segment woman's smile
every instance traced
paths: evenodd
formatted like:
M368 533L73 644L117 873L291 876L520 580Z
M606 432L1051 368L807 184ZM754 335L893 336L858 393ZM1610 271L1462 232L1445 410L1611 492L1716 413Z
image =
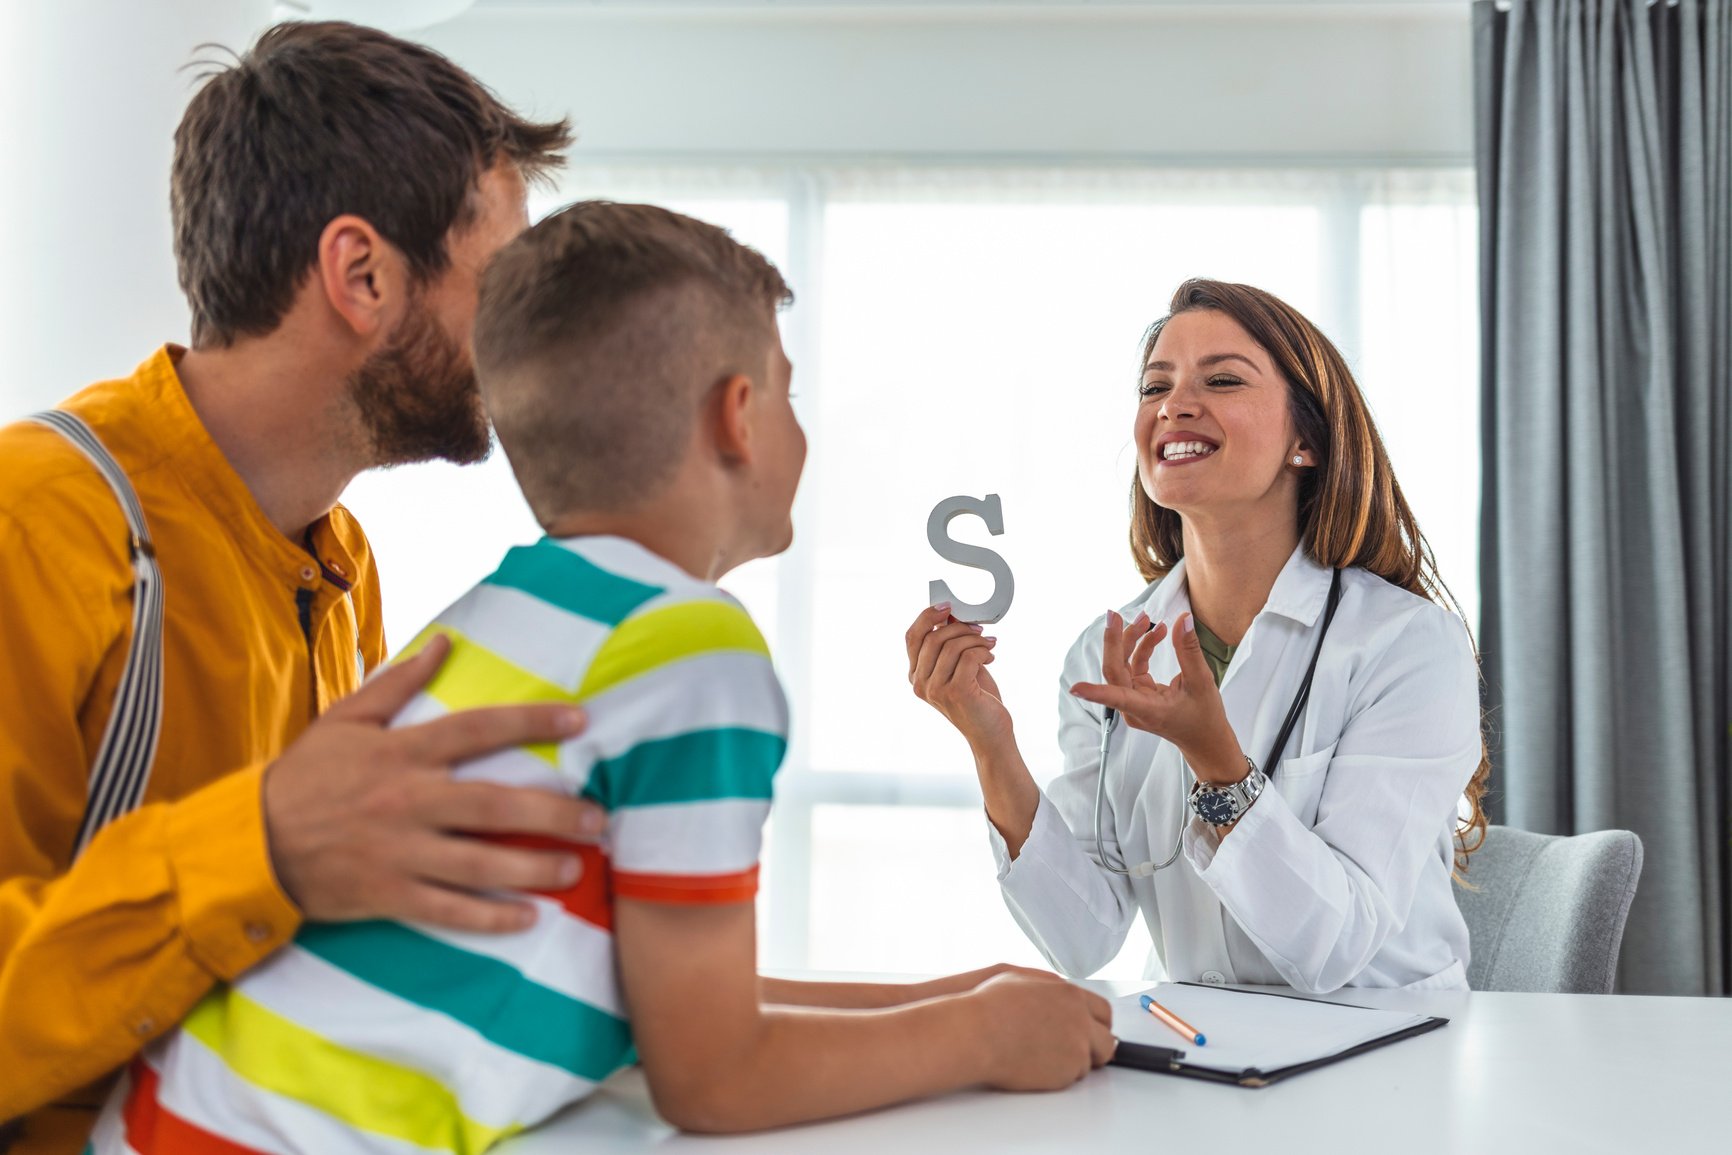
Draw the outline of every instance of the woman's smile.
M1191 433L1169 433L1161 437L1156 445L1157 468L1174 467L1199 463L1214 455L1219 449L1218 443Z

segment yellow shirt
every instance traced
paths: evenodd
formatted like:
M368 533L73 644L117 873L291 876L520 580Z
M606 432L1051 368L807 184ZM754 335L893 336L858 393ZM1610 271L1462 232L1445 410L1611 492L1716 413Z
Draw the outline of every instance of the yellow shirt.
M305 544L289 540L269 522L205 430L175 375L179 349L167 345L128 378L93 385L61 406L89 423L138 491L162 572L165 605L163 721L144 806L104 828L74 865L69 855L85 802L88 770L103 731L129 642L132 580L125 522L112 492L89 462L50 429L25 422L0 429L0 1119L27 1115L11 1155L78 1152L113 1073L150 1039L170 1029L216 981L233 979L293 936L300 916L273 876L259 802L263 767L303 730L318 711L353 690L384 655L376 571L361 527L340 505L312 527Z

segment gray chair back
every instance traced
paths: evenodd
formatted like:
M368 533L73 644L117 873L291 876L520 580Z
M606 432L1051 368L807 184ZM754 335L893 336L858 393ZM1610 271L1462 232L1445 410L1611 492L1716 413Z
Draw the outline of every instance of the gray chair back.
M1584 993L1611 993L1625 925L1643 863L1642 844L1634 833L1617 829L1568 837L1542 835L1503 826L1491 826L1483 846L1471 856L1466 886L1455 885L1455 895L1470 932L1469 985L1473 990Z

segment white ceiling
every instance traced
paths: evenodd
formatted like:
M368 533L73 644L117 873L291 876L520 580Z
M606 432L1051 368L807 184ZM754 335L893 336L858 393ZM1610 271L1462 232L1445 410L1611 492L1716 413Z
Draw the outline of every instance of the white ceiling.
M756 12L929 12L940 10L1079 12L1125 12L1143 9L1275 8L1298 9L1314 8L1343 9L1352 8L1396 10L1466 8L1471 0L473 0L474 8L484 10L607 10L613 12L681 11L694 13L751 11Z

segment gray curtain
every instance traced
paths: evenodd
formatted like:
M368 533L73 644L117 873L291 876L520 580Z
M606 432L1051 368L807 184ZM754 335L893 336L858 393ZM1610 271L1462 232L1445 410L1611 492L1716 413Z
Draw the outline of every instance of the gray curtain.
M1732 852L1728 601L1732 540L1732 0L1516 0L1505 12L1483 0L1474 6L1482 240L1483 407L1482 638L1493 734L1495 820L1547 834L1630 828L1644 840L1647 860L1624 940L1620 984L1627 992L1728 994Z

